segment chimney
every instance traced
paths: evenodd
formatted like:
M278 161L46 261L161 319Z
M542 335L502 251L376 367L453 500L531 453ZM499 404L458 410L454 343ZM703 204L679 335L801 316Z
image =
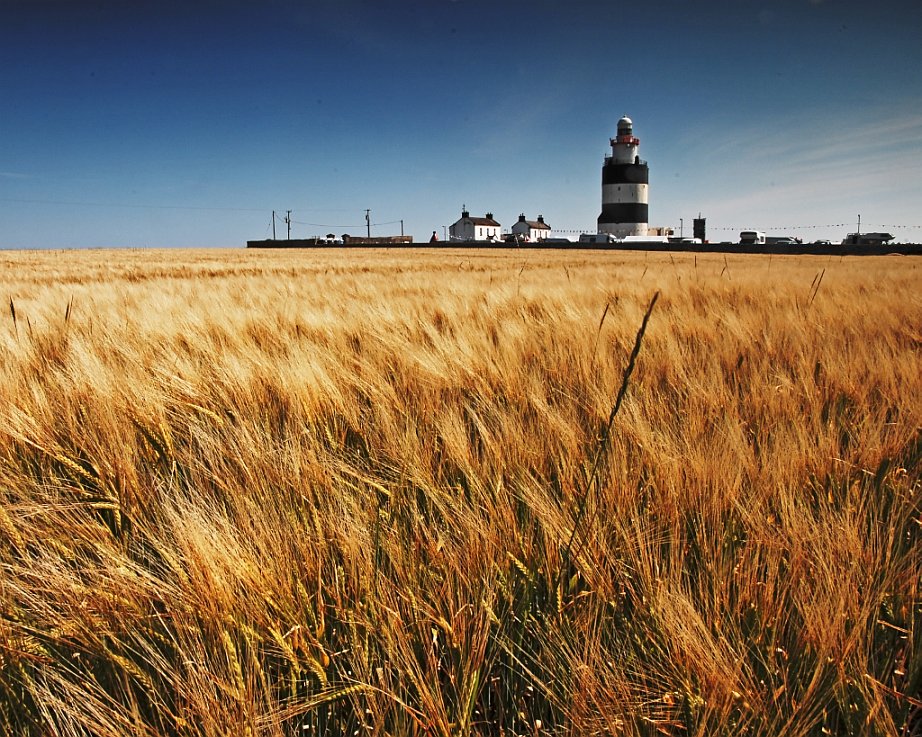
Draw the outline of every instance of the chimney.
M518 220L520 222L525 222L526 220L524 213L522 214L520 214Z
M544 224L544 220L543 215L538 215L537 222Z
M491 220L493 219L493 213L489 212L484 216L488 219Z
M470 216L470 212L465 209L463 209L461 215L462 218L469 218Z

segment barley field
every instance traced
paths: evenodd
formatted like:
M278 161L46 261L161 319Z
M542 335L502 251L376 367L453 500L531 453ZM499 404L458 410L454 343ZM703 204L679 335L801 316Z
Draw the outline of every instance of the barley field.
M922 261L910 258L826 258L596 252L592 251L0 251L0 732L28 736L537 735L920 735L922 719Z

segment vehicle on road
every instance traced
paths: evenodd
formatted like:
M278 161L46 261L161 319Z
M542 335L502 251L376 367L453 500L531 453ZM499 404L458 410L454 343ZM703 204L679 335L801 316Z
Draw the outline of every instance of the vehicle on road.
M740 245L762 245L766 243L766 237L764 232L753 230L745 230L740 232Z

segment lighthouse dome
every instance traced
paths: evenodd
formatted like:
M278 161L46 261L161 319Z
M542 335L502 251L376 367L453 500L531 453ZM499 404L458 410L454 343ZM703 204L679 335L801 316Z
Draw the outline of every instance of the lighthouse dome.
M629 133L632 131L632 120L625 115L618 121L617 128L620 135L622 132Z

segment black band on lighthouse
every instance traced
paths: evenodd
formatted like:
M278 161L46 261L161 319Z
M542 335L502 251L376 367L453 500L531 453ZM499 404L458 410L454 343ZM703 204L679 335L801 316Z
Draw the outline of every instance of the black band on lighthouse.
M647 164L618 164L611 162L607 162L602 169L602 185L615 184L649 184L649 170Z
M648 223L648 205L639 203L611 204L607 203L603 205L602 212L598 219L598 224L637 223Z

